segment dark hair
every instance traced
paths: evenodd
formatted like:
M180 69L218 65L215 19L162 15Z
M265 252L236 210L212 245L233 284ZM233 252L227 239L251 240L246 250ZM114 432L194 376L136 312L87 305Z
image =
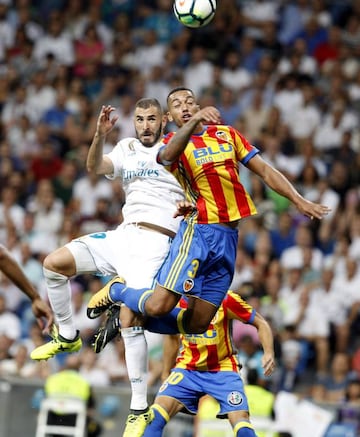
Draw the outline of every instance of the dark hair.
M157 108L160 114L162 114L162 108L160 103L157 99L153 98L142 98L136 102L135 107L136 108L148 109L149 107L153 106Z
M192 90L191 89L184 86L180 86L171 90L168 95L166 100L168 104L169 97L176 92L181 91L189 91L195 98L195 96Z

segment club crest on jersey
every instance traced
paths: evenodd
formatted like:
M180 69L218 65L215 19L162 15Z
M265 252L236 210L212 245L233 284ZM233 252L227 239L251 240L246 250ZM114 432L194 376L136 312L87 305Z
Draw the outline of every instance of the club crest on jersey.
M215 134L217 138L222 139L220 140L228 141L228 136L226 132L222 131L217 131Z
M240 405L243 401L243 399L241 393L237 391L231 391L227 397L227 402L231 405Z
M186 279L183 284L183 289L185 293L191 291L193 289L194 285L194 281L191 279Z

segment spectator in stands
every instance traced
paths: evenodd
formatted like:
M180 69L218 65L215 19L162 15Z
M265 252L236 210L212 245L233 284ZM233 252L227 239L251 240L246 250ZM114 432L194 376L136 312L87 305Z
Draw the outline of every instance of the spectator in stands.
M55 197L53 185L49 179L41 179L38 183L35 195L30 198L27 205L27 210L31 212L34 216L34 230L46 233L49 239L49 248L50 248L52 241L61 227L63 218L63 204L61 200Z
M6 243L7 238L10 232L13 231L19 234L21 234L23 227L23 223L25 211L24 208L17 204L17 194L14 188L8 186L4 186L1 191L0 212L0 243Z
M284 250L290 247L295 245L295 227L293 223L293 219L291 215L287 209L278 215L277 223L275 228L270 230L270 235L272 244L273 252L276 258L280 258Z
M20 345L16 346L16 351L12 358L5 359L0 361L0 376L5 377L9 376L25 378L39 378L45 376L40 372L41 368L41 363L35 363L30 360L29 357L28 351L25 345ZM50 370L47 376L49 376Z
M118 336L116 340L108 344L99 356L98 360L100 366L108 372L112 385L121 385L122 383L129 382L125 358L125 347L123 339L121 336Z
M71 367L73 364L69 361L69 366L63 370L48 377L45 383L45 393L47 397L57 397L73 399L73 398L83 400L87 408L86 427L86 437L97 437L101 435L102 431L102 426L93 418L94 414L95 400L91 385L84 377ZM76 417L72 414L60 415L55 412L50 412L49 414L48 423L52 425L65 425L72 426Z
M97 360L97 356L91 346L86 346L82 348L80 354L80 364L79 371L80 375L86 379L92 386L100 387L109 386L110 384L110 379L108 371L100 366Z
M295 236L295 245L288 248L283 251L280 260L282 267L285 271L289 269L294 268L294 269L303 267L303 248L311 248L312 252L312 267L317 270L321 269L323 261L323 256L320 250L314 247L313 235L308 223L304 222L305 223L300 223L296 229Z
M338 419L340 423L349 424L354 424L358 435L360 431L360 379L354 378L355 379L350 379L346 387L345 393L345 397L343 401L338 409Z
M33 124L38 123L42 118L47 111L54 106L56 102L57 94L55 88L51 84L47 76L47 69L43 67L39 67L28 79L31 81L27 87L27 95L26 99L27 105L31 113L31 119Z
M94 173L90 173L76 180L73 189L73 196L76 209L80 217L89 217L95 215L97 200L100 198L111 199L112 193L111 183L103 178Z
M64 32L64 27L63 14L59 11L53 11L50 16L46 28L46 32L44 36L36 41L33 52L34 57L41 66L44 63L48 55L50 54L61 64L69 66L73 65L74 61L74 54L73 43L69 35Z
M73 313L72 315L75 323L79 330L81 330L82 338L83 342L90 346L93 340L94 334L99 325L99 319L90 319L86 316L86 312L87 302L86 303L83 287L79 282L73 281L71 284L71 298Z
M42 145L40 153L33 158L30 163L30 168L31 174L36 183L42 180L48 180L52 179L56 177L60 174L62 167L62 160L56 150L53 143L50 141Z
M316 382L314 386L319 385L324 388L324 396L322 401L328 403L341 402L345 399L346 391L347 386L352 376L350 366L349 358L347 354L343 353L336 353L332 359L330 365L330 371L329 375L319 377Z
M251 414L251 416L255 423L256 428L256 419L262 419L261 424L256 431L257 437L275 437L277 434L270 431L272 427L272 420L275 418L274 407L275 396L272 392L263 387L259 378L258 373L256 369L250 369L247 374L247 384L245 384L245 393L247 397ZM264 430L268 427L269 431Z
M4 342L9 349L16 341L20 339L21 333L21 327L20 320L15 314L8 310L6 303L6 298L0 293L0 336L2 336Z
M191 88L195 95L201 96L204 89L208 87L212 84L214 68L213 64L207 59L207 52L203 46L199 45L194 45L190 51L190 59L184 70L184 85Z
M240 54L238 50L232 49L226 54L224 62L224 66L221 70L220 80L221 78L221 84L229 89L233 92L236 97L239 93L250 86L252 82L252 78L249 72L242 66Z
M73 69L73 74L78 77L87 77L87 68L88 64L94 64L98 67L101 66L105 50L105 47L97 32L96 26L93 24L88 24L84 31L83 37L75 41L74 43L75 63Z

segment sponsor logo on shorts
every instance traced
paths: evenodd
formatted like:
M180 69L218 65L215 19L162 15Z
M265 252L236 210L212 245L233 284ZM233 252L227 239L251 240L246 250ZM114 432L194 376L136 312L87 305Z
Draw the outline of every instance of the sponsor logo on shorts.
M234 391L230 392L227 398L227 402L231 405L240 405L243 401L243 399L241 393L237 391Z
M192 279L189 279L185 280L183 284L183 288L184 292L188 292L192 290L194 286L194 281Z

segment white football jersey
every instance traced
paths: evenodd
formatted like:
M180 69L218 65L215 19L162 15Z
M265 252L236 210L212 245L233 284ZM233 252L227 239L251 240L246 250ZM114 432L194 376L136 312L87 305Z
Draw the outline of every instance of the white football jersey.
M152 223L177 232L181 216L174 220L173 215L176 210L176 202L185 199L183 190L174 176L163 166L157 163L156 157L161 144L159 143L151 147L145 147L137 138L125 138L116 144L113 150L105 155L112 160L114 168L113 174L105 176L110 179L120 178L126 197L126 201L122 211L124 219L124 223L141 222L145 222Z

